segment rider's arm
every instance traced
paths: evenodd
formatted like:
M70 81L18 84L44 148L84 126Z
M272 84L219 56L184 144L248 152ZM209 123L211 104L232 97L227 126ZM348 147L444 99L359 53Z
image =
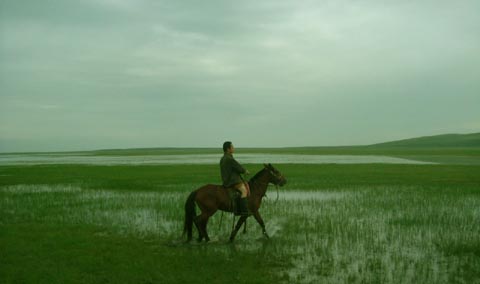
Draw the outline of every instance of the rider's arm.
M234 158L233 160L232 158L231 163L233 170L240 174L242 174L246 173L246 169L239 164Z

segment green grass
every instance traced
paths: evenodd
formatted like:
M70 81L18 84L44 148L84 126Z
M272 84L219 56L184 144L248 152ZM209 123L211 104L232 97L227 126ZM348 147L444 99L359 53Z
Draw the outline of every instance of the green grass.
M170 166L91 166L65 165L0 167L0 277L2 283L302 283L480 283L480 165L391 165L371 164L366 165L275 165L287 176L288 184L280 190L280 198L277 203L274 188L270 188L261 211L272 239L268 241L262 240L260 228L253 220L249 221L247 234L240 234L233 245L226 244L232 220L230 215L215 215L208 225L213 243L184 245L180 242L183 223L183 205L188 193L202 184L220 182L217 165L197 166L178 165ZM258 171L262 165L246 165L251 172Z
M181 246L172 248L165 245L154 238L140 238L107 234L102 234L102 228L85 225L51 225L32 223L2 226L5 232L2 236L2 241L9 240L16 243L2 248L1 273L2 283L198 283L202 282L221 283L226 283L236 278L244 283L250 282L246 277L262 269L268 272L257 274L255 283L266 283L269 278L268 267L252 253L241 254L238 258L233 256L227 258L218 256L207 247L195 247ZM222 270L215 271L216 267Z
M142 191L166 191L177 190L175 185L185 186L185 190L190 191L203 184L220 182L219 170L217 165L172 165L146 166L99 166L77 165L54 165L42 166L0 166L0 185L29 184L71 184L94 189L108 189ZM431 186L480 185L480 166L464 165L418 165L374 164L343 165L335 164L309 165L285 165L276 165L287 174L289 182L289 188L316 189L325 189L361 185L418 185ZM253 174L263 167L260 165L245 165Z
M433 147L480 147L480 133L472 133L470 134L447 134L431 136L420 137L389 142L372 145L372 146L377 147L390 147L394 146L411 147L424 147L428 148Z

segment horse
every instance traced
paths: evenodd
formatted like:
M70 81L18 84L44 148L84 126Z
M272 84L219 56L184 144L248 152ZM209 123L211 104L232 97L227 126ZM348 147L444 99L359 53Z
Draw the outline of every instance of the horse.
M204 238L207 243L210 239L207 232L207 225L209 218L219 210L226 212L234 212L234 207L231 198L226 188L221 185L207 184L191 192L186 201L185 206L185 218L183 235L187 234L187 242L190 242L192 238L192 228L194 223L199 233L198 242L201 242ZM253 176L248 182L250 193L248 197L248 207L249 211L254 217L261 227L263 235L268 239L269 237L266 231L264 222L259 212L262 200L266 193L268 185L271 183L277 186L283 186L287 182L284 176L270 164L264 164L263 169ZM231 234L229 240L233 241L239 229L249 216L241 216ZM195 205L196 203L201 211L200 215L196 215Z

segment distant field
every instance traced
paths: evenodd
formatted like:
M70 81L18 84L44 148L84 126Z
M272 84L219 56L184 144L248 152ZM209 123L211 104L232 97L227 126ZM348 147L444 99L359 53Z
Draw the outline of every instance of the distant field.
M96 165L192 165L211 164L218 165L220 159L222 155L218 154L194 154L172 155L151 155L103 156L71 155L65 154L61 155L57 154L27 154L5 155L0 155L0 166L25 165L71 164ZM373 155L333 155L277 154L251 153L249 154L236 154L236 158L243 163L265 163L288 164L427 164L432 163L396 157Z
M380 147L374 146L347 146L343 147L299 147L277 148L238 148L236 153L295 154L306 154L329 155L420 155L473 156L480 156L480 147L403 147L399 146L395 147L382 146ZM115 155L167 155L190 154L217 154L222 152L220 148L154 148L150 149L145 149L104 150L81 152L72 152L72 153L84 155L98 155L102 156Z
M241 154L282 155L296 155L349 156L378 156L391 157L424 162L429 162L445 164L451 164L480 165L480 147L397 147L375 146L353 146L349 147L310 147L288 148L241 148L237 149L237 153ZM191 155L222 155L221 149L205 148L160 148L156 149L136 149L114 150L105 150L81 152L36 153L0 154L0 165L11 157L19 157L26 156L34 157L41 160L42 157L56 157L60 160L64 157L71 157L75 160L87 159L100 159L105 156L105 160L119 159L121 160L129 157L141 157L168 156Z
M261 209L268 230L272 237L269 241L262 239L259 226L250 219L246 235L240 234L233 245L226 244L233 219L227 213L220 224L220 214L215 215L209 224L212 244L182 244L183 204L189 192L203 184L220 182L217 165L109 166L72 165L0 166L0 279L5 283L316 283L480 283L480 165L336 164L307 165L277 164L277 168L287 176L288 184L280 190L277 203L275 188L271 186ZM260 164L246 164L254 173L262 168Z
M480 165L480 147L423 147L419 148L411 147L396 147L352 146L350 147L309 147L287 148L239 148L236 152L245 154L249 153L266 154L291 154L314 155L365 155L386 156L402 158L427 162L436 162L448 164L467 164ZM108 156L129 155L133 156L140 155L167 155L190 154L221 154L221 150L217 149L210 149L155 149L111 150L87 152L83 154L91 155Z

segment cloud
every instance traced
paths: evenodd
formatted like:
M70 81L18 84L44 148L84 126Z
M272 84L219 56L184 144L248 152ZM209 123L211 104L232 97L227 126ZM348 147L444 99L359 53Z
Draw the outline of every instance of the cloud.
M174 146L178 138L188 145L212 145L224 135L237 136L250 146L263 145L283 146L304 145L302 138L310 145L367 143L391 140L396 130L409 136L434 134L439 129L454 133L456 128L479 120L477 112L471 107L479 104L480 84L475 75L480 73L479 4L475 1L405 1L401 2L387 1L244 1L233 4L225 1L210 1L201 5L193 1L130 1L124 0L52 1L3 1L0 14L0 119L9 123L8 137L27 137L31 126L37 129L51 128L37 135L57 137L63 144L75 137L87 148L114 143L105 136L116 137L116 147L141 145L145 141L155 141L160 146ZM70 129L86 129L93 124L88 133L99 138L99 145ZM123 130L133 134L137 139L124 135ZM259 138L244 139L252 134ZM26 103L13 103L12 98ZM448 117L443 114L453 108ZM201 136L202 131L211 135Z

